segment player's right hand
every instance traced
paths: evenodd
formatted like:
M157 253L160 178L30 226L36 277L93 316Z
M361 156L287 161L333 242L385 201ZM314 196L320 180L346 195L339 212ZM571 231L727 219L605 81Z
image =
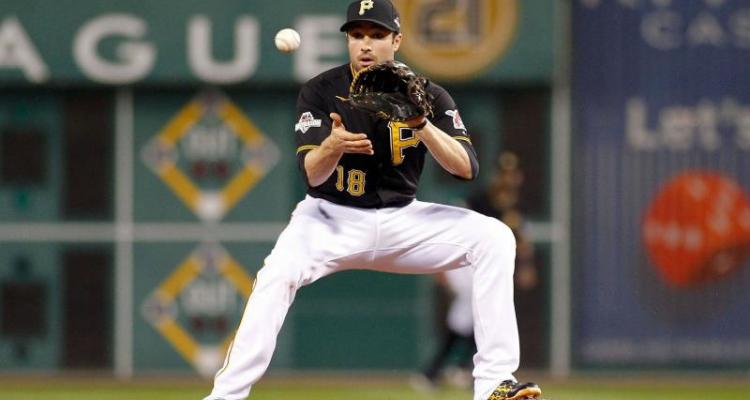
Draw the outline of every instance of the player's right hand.
M332 128L329 137L325 139L322 145L327 147L332 151L336 153L354 153L372 155L375 153L371 142L364 133L352 133L347 130L343 123L340 115L336 113L330 113L330 117L332 121Z

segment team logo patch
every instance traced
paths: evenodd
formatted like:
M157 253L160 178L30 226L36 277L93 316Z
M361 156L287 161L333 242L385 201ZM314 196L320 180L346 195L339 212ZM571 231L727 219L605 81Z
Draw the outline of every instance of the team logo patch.
M300 131L301 133L305 133L312 127L320 127L322 120L314 118L311 112L304 112L300 117L299 121L295 125L295 131Z
M458 110L457 109L455 110L447 110L446 109L445 114L451 117L452 117L453 126L457 129L466 130L465 126L463 123Z
M374 8L374 1L372 0L363 0L360 2L360 6L359 15L363 15L366 11Z

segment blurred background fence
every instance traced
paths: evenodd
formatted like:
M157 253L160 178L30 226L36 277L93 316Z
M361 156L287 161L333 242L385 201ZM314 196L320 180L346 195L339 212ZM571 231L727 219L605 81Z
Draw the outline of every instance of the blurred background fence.
M345 42L339 30L347 1L98 1L4 0L0 9L0 372L105 371L121 377L160 372L210 375L215 370L237 324L256 273L304 191L294 157L294 107L298 85L319 72L347 61ZM573 369L638 367L747 369L750 364L750 296L743 289L750 281L746 258L750 234L750 157L750 81L746 69L750 52L750 3L742 0L665 1L629 0L483 0L453 1L399 0L405 39L400 58L450 89L479 150L482 171L476 183L457 182L429 163L418 195L424 200L460 204L492 184L500 152L515 153L522 179L514 220L534 247L534 274L518 279L517 298L524 366L566 375ZM425 362L436 342L439 303L431 278L346 271L302 290L286 321L272 366L272 370L413 370ZM286 26L301 32L302 47L291 55L273 49L273 34Z

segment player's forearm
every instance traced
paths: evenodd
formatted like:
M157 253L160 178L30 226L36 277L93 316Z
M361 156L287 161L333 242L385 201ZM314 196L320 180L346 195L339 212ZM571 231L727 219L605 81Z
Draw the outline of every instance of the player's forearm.
M465 179L472 179L473 173L470 159L466 150L459 142L437 127L428 122L426 126L421 130L417 131L417 137L423 142L440 166L450 173Z
M333 173L343 153L336 152L324 145L309 151L305 157L304 164L308 182L313 188L324 183Z

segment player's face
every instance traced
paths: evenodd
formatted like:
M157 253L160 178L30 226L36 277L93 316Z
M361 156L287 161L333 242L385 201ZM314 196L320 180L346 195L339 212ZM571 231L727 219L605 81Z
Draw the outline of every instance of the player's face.
M385 28L375 24L367 22L361 22L352 26L347 33L347 39L350 61L354 69L358 71L371 65L384 61L393 60L401 42L401 34L393 32Z

